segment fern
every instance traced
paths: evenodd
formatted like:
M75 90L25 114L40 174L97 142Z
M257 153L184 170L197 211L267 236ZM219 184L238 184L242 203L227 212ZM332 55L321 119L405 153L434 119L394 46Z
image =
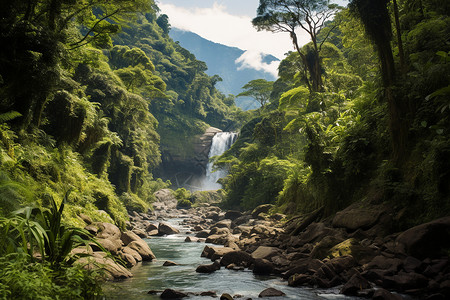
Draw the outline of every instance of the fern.
M0 114L0 124L10 121L14 119L22 116L23 115L16 111L11 111L4 113Z

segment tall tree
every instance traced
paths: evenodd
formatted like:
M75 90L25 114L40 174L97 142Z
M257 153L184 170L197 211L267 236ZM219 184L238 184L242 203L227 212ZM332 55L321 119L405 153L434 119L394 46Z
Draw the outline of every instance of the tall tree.
M271 81L267 81L264 79L255 79L257 80L252 80L243 86L244 91L237 95L237 97L246 96L254 98L261 106L262 107L264 107L270 99L271 91L272 93L273 82Z
M395 81L395 77L396 73L394 59L391 46L392 35L391 18L388 8L390 0L352 0L350 4L351 10L356 13L363 24L365 28L366 33L376 46L381 66L381 71L383 83L385 90L385 97L388 103L390 126L390 130L392 141L394 158L398 163L402 158L406 149L407 137L408 133L408 129L406 121L406 106L400 97L396 97L393 93L393 88Z
M340 7L334 4L330 4L328 0L260 0L259 6L257 10L257 17L253 19L252 24L259 30L266 30L274 32L285 32L289 33L294 45L310 75L311 81L308 85L312 92L318 92L323 91L322 68L320 58L320 53L323 44L328 37L328 34L335 28L330 28L328 33L322 41L318 40L318 34L324 27L326 21L333 17ZM296 30L301 29L307 32L310 36L313 47L312 53L304 54L299 47Z

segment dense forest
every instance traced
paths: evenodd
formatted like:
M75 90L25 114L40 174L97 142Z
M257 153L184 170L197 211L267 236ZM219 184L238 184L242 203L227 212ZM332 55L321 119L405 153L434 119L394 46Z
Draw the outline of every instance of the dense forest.
M245 95L254 97L262 107L244 113L234 105L234 95L225 96L214 87L221 77L206 75L207 65L169 38L170 22L151 0L82 0L19 0L0 3L0 299L90 299L101 295L98 272L84 269L74 264L70 252L73 247L87 242L80 213L94 220L113 223L124 230L131 211L148 212L156 191L171 185L154 176L164 154L191 151L192 137L210 127L236 129L243 124L237 142L215 164L229 168L229 175L221 181L225 192L223 207L246 210L268 203L275 204L274 211L292 215L319 211L325 219L354 202L363 205L386 203L397 213L392 231L403 229L450 214L450 42L450 3L433 0L351 0L348 8L328 5L328 1L283 1L261 0L253 24L259 30L289 33L296 48L280 63L278 79L274 82L258 80L247 83ZM307 45L298 45L296 30L305 30L312 39Z

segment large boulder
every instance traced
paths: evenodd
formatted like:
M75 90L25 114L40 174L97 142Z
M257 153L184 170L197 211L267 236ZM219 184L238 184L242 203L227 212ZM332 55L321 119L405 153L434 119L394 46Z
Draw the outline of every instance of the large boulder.
M115 255L117 255L122 246L122 241L118 239L103 239L99 238L95 240L104 248L112 254ZM94 251L101 251L104 249L100 249L96 244L91 243L91 247L95 250Z
M121 235L121 232L119 228L115 225L110 223L102 222L96 222L94 223L90 224L95 226L98 228L97 237L98 238L114 240L120 239Z
M93 256L87 257L83 257L77 260L75 263L80 265L89 270L95 270L101 267L106 273L109 279L122 279L129 278L133 276L130 271L129 271L124 267L118 264L110 258L106 257L106 254L102 252L94 252Z
M130 248L127 246L123 248L121 250L123 254L130 255L134 258L136 262L141 262L143 260L141 255L135 250Z
M396 240L396 245L398 250L420 259L428 257L436 257L441 256L444 252L450 248L450 216L449 216L416 226L409 229L399 235Z
M346 229L350 231L354 231L360 228L364 230L369 228L376 224L382 214L386 212L386 208L382 205L372 206L362 206L358 203L356 203L339 212L335 216L332 223L333 227L341 227Z
M242 214L242 213L238 211L231 210L226 212L224 218L227 219L231 220L235 220L243 215Z
M242 251L231 251L225 254L224 254L220 262L221 265L226 266L233 264L237 266L242 266L247 267L253 263L254 259L251 255L246 252Z
M201 253L201 257L205 257L214 260L218 259L224 256L226 253L234 251L234 249L227 247L217 247L205 245L203 252Z
M160 298L165 299L178 299L183 298L188 296L189 295L183 292L179 291L178 291L171 289L165 289L160 296Z
M262 298L263 297L282 297L286 295L285 293L279 290L272 288L267 288L260 293L258 297Z
M250 255L255 259L271 259L271 258L280 254L281 250L277 248L273 247L264 246L260 246Z
M253 273L259 275L269 275L277 273L277 271L274 265L269 261L265 259L256 259L253 264Z
M264 204L257 206L252 212L251 214L253 218L257 218L259 214L263 213L266 214L270 211L270 209L274 207L274 205L272 204Z
M160 222L158 228L158 234L162 236L163 235L169 235L176 234L180 233L180 231L174 227L166 223Z
M350 295L356 296L358 291L366 289L370 289L371 287L370 283L358 273L356 273L351 277L349 281L346 282L343 286L340 291L341 294Z
M141 256L143 261L151 261L155 259L156 258L152 251L148 245L145 241L141 240L142 241L133 241L129 244L126 246L129 248L136 251Z
M205 265L200 265L196 268L196 272L201 273L212 273L220 269L221 267L220 263L217 261L216 260L213 264Z
M125 231L127 232L122 232L121 237L121 239L123 243L125 246L132 242L133 241L142 241L141 237L140 237L135 233L131 231Z

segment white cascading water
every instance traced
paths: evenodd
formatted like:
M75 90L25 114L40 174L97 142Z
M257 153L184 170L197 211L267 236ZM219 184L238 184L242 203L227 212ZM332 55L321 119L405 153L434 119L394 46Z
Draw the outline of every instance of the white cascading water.
M239 133L233 132L219 132L214 135L208 157L210 159L215 156L219 156L229 149L235 141ZM213 171L213 162L209 161L207 165L205 178L201 181L201 190L217 190L223 187L217 182L217 180L226 176L227 174L227 170L218 169Z

